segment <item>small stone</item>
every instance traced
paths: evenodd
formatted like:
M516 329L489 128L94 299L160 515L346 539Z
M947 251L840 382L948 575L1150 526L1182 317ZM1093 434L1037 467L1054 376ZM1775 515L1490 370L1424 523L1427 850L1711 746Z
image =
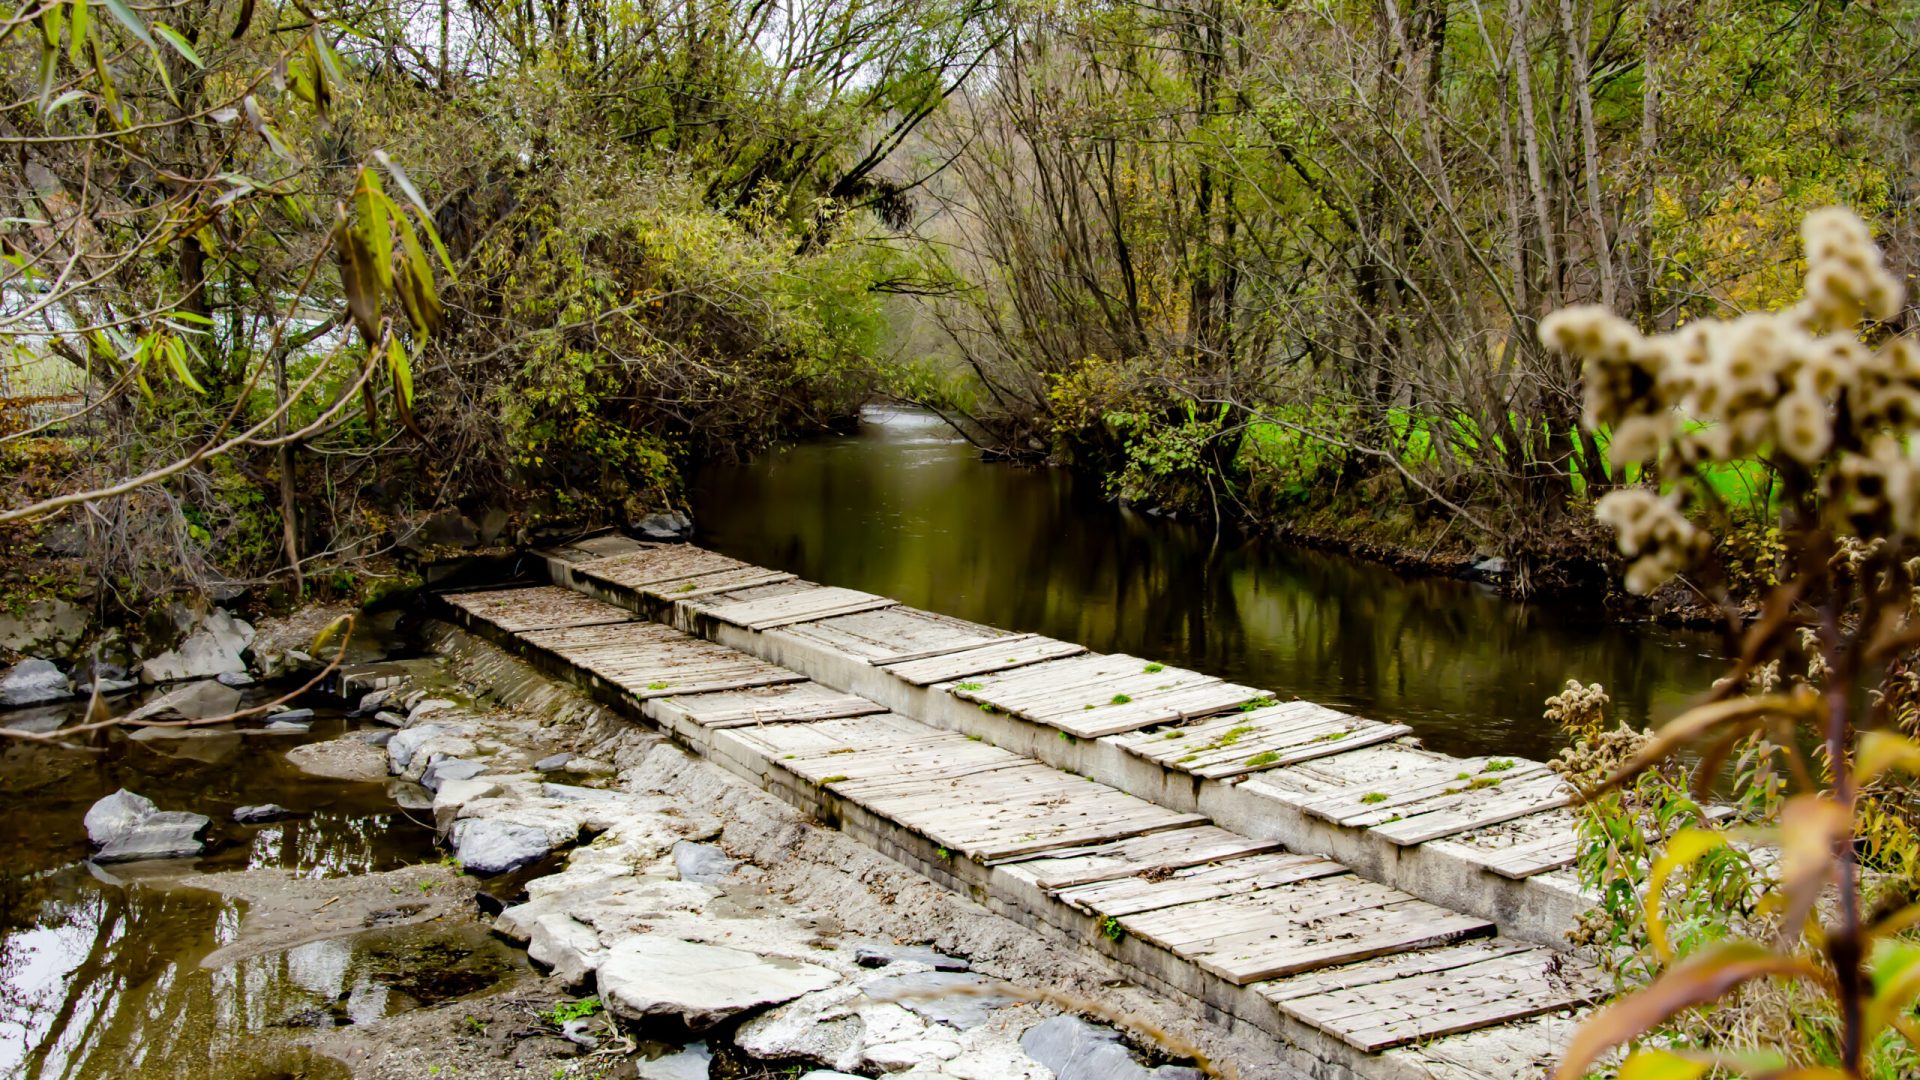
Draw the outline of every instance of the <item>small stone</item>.
M214 676L216 682L229 687L243 687L253 684L254 678L249 674L245 672L222 671Z
M599 1045L599 1039L588 1032L593 1020L585 1017L578 1017L565 1021L561 1026L562 1037L586 1049L591 1050Z
M1175 1066L1163 1066L1150 1070L1134 1059L1112 1028L1088 1023L1070 1014L1050 1018L1030 1028L1020 1036L1020 1044L1029 1056L1054 1072L1058 1080L1187 1080L1198 1077L1197 1069Z
M243 824L257 824L279 820L293 816L293 812L277 804L270 803L238 807L232 813L232 817L235 822Z
M310 708L288 708L275 711L268 714L268 719L291 722L310 721L315 718L315 711Z
M92 683L83 683L76 687L76 693L81 696L92 696L97 691L102 697L131 691L139 685L136 680L126 679L117 679L103 677Z
M682 840L675 844L672 852L676 869L682 881L706 884L716 884L726 879L741 865L740 861L729 858L722 849L714 845Z
M550 973L568 986L582 986L594 970L605 950L594 929L563 912L550 912L534 921L528 941L528 954L530 958L550 969Z
M547 757L535 762L534 767L537 771L545 772L562 770L574 756L572 753L562 752Z
M611 763L581 757L576 755L570 758L568 762L563 766L564 771L580 775L595 776L613 775L617 770Z
M378 723L397 728L404 727L408 719L402 714L389 710L382 709L375 712L372 719Z
M396 733L390 729L371 729L352 732L346 738L384 748L391 740Z
M50 661L30 657L16 665L0 678L0 708L14 708L64 699L70 695L67 677Z
M698 1032L748 1010L782 1002L837 983L840 977L826 968L791 960L763 957L738 949L692 943L656 933L631 937L612 947L597 969L596 979L603 1001L616 1015L635 1020L663 1017L676 1017L690 1029Z
M375 712L384 707L393 696L394 692L391 688L371 690L360 698L356 710L362 713L370 713Z
M870 1045L863 1049L863 1060L885 1072L901 1072L926 1063L946 1061L958 1057L963 1048L956 1039L925 1038Z
M276 719L265 725L262 730L273 733L290 734L302 734L310 732L312 726L308 723Z

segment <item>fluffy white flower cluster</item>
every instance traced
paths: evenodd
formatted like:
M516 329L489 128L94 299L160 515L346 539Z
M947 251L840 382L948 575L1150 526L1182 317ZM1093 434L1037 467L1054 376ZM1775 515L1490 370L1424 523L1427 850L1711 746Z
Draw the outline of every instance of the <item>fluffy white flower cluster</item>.
M1543 344L1584 361L1584 422L1591 430L1611 426L1610 457L1616 466L1663 459L1683 468L1772 454L1820 476L1824 497L1843 510L1861 535L1894 531L1920 536L1920 464L1909 453L1907 436L1920 427L1920 346L1901 337L1869 350L1856 333L1861 319L1890 320L1903 304L1902 286L1887 270L1865 224L1845 209L1824 209L1808 216L1801 230L1808 263L1802 302L1787 310L1691 323L1672 332L1648 336L1602 307L1584 306L1557 311L1540 322ZM1618 491L1601 498L1596 516L1617 529L1622 553L1638 557L1627 576L1629 590L1647 592L1683 569L1707 547L1706 536L1686 523L1680 503L1642 491Z

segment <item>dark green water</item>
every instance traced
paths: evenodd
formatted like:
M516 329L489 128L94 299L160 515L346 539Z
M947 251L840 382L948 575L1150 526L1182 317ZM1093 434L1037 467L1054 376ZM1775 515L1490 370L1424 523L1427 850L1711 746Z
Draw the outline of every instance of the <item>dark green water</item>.
M1609 625L1594 612L1505 600L1482 586L1451 580L1405 578L1374 565L1269 543L1213 544L1213 531L1120 509L1064 471L986 463L937 419L917 413L871 411L859 435L806 443L740 465L709 467L696 480L694 507L699 542L740 558L832 584L872 591L942 613L1184 666L1414 728L1430 746L1453 753L1549 756L1563 744L1559 732L1540 718L1543 701L1571 678L1604 683L1620 717L1638 724L1661 721L1680 711L1724 671L1717 637L1648 626Z

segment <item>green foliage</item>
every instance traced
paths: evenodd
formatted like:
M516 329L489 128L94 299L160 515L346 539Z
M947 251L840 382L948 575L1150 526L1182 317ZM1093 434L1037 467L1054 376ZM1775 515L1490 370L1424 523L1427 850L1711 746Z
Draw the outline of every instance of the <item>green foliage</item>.
M558 1002L552 1008L541 1014L541 1018L554 1027L559 1027L571 1021L590 1017L603 1012L603 1004L597 996L590 996L582 999Z

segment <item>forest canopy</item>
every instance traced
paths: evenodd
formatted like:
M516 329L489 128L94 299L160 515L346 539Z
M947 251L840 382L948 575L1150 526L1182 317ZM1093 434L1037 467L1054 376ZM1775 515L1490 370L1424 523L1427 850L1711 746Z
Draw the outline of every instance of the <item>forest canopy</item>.
M310 588L419 544L423 520L507 515L506 539L680 506L687 467L845 425L876 395L935 407L986 448L1090 471L1116 496L1202 516L1307 522L1361 500L1385 529L1448 529L1529 564L1583 535L1586 503L1638 473L1608 464L1609 430L1582 431L1578 367L1538 344L1537 320L1570 303L1599 303L1648 333L1792 302L1805 264L1794 233L1806 211L1840 203L1865 216L1901 277L1911 264L1912 10L1904 5L1695 0L1150 5L913 0L315 4L250 0L36 0L0 22L9 91L0 119L10 206L0 227L6 359L0 374L0 438L11 486L0 520L19 558L73 559L104 604L182 589ZM1763 457L1719 474L1725 528L1769 512L1772 478ZM1903 309L1869 333L1903 329Z

